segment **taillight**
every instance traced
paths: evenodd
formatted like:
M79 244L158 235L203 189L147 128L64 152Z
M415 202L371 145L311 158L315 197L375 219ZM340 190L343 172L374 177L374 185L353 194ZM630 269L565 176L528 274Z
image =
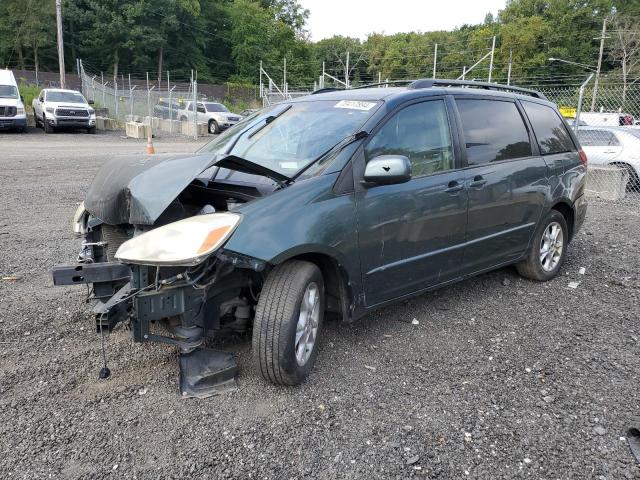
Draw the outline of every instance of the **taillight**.
M581 162L584 167L587 167L588 161L586 153L585 154L584 150L581 149L577 152L579 153L579 157Z

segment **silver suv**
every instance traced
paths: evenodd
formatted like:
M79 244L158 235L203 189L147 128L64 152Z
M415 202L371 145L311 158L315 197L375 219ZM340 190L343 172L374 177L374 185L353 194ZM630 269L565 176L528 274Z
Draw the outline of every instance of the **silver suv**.
M216 134L236 124L242 118L239 114L231 113L223 104L215 102L206 102L199 101L196 106L197 112L197 123L207 123L209 133ZM186 102L183 107L178 113L178 119L182 121L192 121L194 117L194 113L193 102Z

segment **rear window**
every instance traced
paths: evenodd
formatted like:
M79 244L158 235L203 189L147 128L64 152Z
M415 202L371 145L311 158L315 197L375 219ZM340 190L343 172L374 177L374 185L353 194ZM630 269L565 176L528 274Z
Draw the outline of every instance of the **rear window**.
M521 101L524 109L532 125L542 155L547 155L568 152L575 150L575 147L567 129L559 114L552 108L548 106L536 103L525 101Z
M479 165L491 162L531 156L532 152L528 132L521 116L515 103L508 101L472 99L460 99L456 101L461 116L466 146L468 165Z

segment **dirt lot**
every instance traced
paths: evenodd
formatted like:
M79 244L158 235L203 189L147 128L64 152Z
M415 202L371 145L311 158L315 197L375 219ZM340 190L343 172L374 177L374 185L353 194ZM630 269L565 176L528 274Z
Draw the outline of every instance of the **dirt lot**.
M178 375L175 351L166 346L133 344L122 328L106 340L112 378L99 381L100 343L85 307L85 289L52 287L48 271L52 265L73 261L79 246L70 229L71 217L99 166L110 156L143 151L144 143L113 135L59 134L45 137L40 131L22 135L0 134L0 276L0 478L241 478L546 478L640 478L624 437L630 426L640 427L640 250L640 218L637 213L592 205L585 227L573 243L561 277L544 285L521 280L513 269L505 269L384 309L353 324L327 323L316 368L309 380L299 388L278 388L264 383L251 363L250 338L242 338L225 345L236 354L241 371L239 391L205 400L182 400L177 393ZM155 145L159 152L194 151L199 143L164 139ZM570 281L581 282L575 290L568 287Z

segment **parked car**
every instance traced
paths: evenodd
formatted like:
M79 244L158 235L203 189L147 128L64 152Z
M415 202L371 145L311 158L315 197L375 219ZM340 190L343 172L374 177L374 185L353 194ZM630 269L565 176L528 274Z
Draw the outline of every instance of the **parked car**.
M22 97L20 96L18 86L12 71L2 69L0 72L0 130L14 130L20 132L26 131L27 123L26 114Z
M182 108L177 101L169 101L164 99L160 99L158 103L154 107L153 112L153 116L165 119L177 119L177 112Z
M198 123L207 123L209 133L216 134L236 124L242 118L239 114L231 113L223 104L215 102L208 102L197 102L196 106L197 112L197 119ZM193 121L194 113L193 102L185 102L178 114L178 119L182 121Z
M80 92L74 90L58 89L43 89L38 96L33 100L32 105L34 111L36 126L40 126L44 129L45 133L52 133L59 128L79 128L86 129L87 132L94 134L96 130L96 117L94 109L92 107L93 102L88 102Z
M633 127L578 127L578 137L591 163L601 165L614 165L626 169L629 173L629 179L627 185L627 190L640 191L640 129Z
M406 87L356 89L319 93L270 106L234 126L193 155L116 160L101 167L74 219L74 231L84 238L78 264L54 268L53 277L56 285L93 283L97 327L105 332L126 321L136 342L160 341L180 347L181 393L186 396L208 395L232 381L237 369L230 355L202 349L203 338L230 331L253 331L253 356L263 378L280 385L299 384L309 375L317 356L324 321L328 316L350 322L380 307L510 264L526 278L544 282L558 275L569 245L584 221L587 205L584 198L586 157L555 106L535 91L474 82L419 80ZM160 321L172 335L160 335L152 324Z

